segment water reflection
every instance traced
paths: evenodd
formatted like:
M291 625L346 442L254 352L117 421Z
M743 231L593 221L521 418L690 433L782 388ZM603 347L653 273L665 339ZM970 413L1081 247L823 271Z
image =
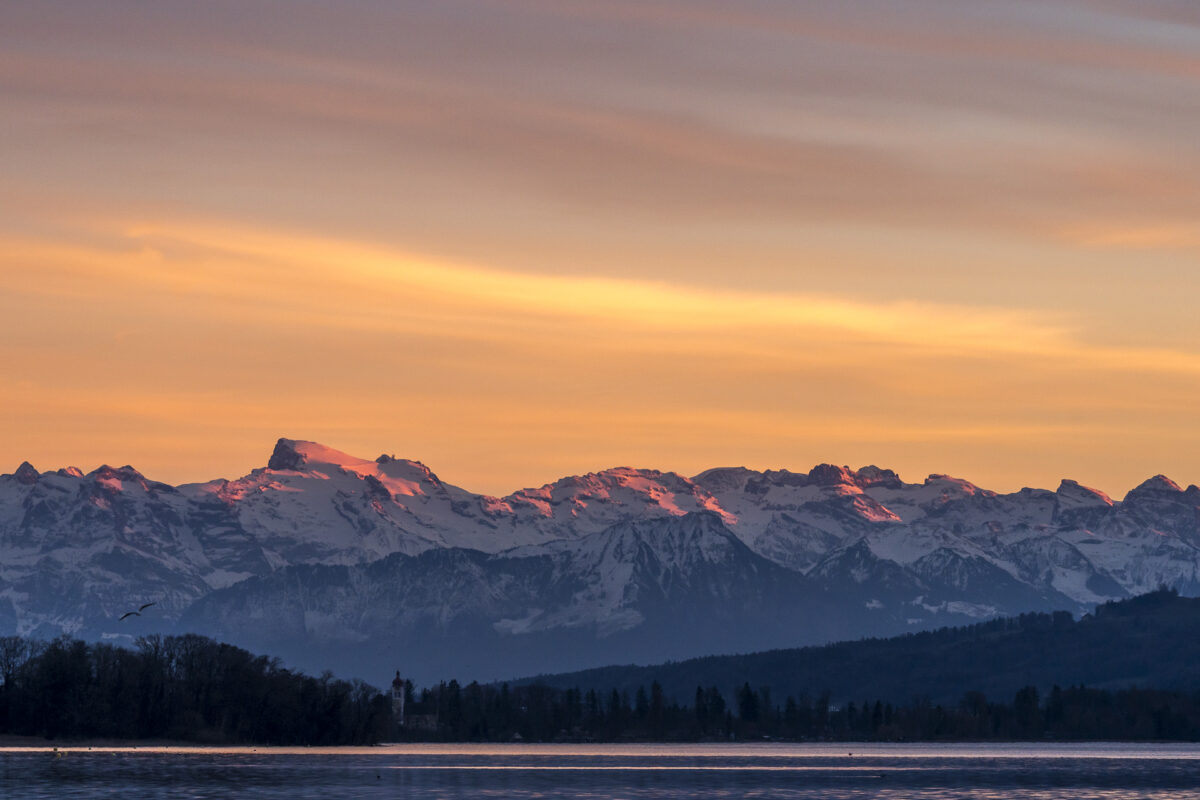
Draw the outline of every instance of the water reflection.
M1200 747L1185 745L870 745L661 745L585 746L568 745L456 746L411 745L364 748L62 748L0 748L0 798L91 797L270 797L324 800L334 797L393 797L432 798L483 797L602 799L607 798L723 798L727 797L834 798L1180 798L1200 800Z

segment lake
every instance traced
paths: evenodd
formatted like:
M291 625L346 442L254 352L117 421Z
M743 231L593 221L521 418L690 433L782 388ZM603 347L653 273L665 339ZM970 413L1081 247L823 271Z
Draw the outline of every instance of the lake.
M0 797L10 800L25 798L213 798L246 797L330 800L337 798L569 798L577 800L688 798L976 798L980 800L999 798L1145 798L1200 799L1200 745L1061 744L953 745L763 744L698 745L389 745L359 748L241 748L133 747L0 748Z

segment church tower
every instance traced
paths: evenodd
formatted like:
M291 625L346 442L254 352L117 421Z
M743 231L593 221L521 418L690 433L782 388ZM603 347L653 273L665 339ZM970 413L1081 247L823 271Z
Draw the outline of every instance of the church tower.
M393 717L397 725L404 726L405 704L405 683L402 679L398 670L392 683L391 697Z

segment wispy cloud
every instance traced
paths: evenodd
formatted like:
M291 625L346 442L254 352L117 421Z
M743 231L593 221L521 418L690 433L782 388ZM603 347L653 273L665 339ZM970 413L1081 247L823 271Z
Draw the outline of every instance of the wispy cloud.
M1090 340L1086 327L1062 314L905 301L879 302L796 293L754 292L654 281L513 272L419 257L383 246L221 224L165 221L120 224L92 230L77 245L32 241L8 243L5 260L24 269L6 272L7 317L28 339L0 349L29 382L3 391L22 431L49 425L58 417L110 420L102 439L140 427L168 436L233 429L269 439L281 429L319 430L368 444L417 438L431 450L419 457L522 450L531 435L548 451L526 474L545 476L564 460L588 468L665 449L694 454L681 468L711 466L701 451L787 465L797 448L815 452L910 451L893 466L913 463L912 450L934 447L974 465L976 447L996 454L997 465L1050 441L1075 456L1133 428L1155 442L1196 424L1193 395L1200 387L1200 354L1170 347L1118 347ZM462 480L498 492L514 487L468 469Z

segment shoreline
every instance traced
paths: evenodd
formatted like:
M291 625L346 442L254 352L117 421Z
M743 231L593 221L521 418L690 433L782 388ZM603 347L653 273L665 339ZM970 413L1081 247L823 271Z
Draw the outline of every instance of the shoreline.
M1016 758L1175 759L1200 760L1200 742L926 742L922 743L798 742L618 743L382 743L377 745L315 746L279 745L211 745L155 741L124 742L94 741L51 743L26 737L0 737L0 755L43 754L64 757L72 755L246 755L281 756L296 755L391 756L438 755L471 757L484 755L557 756L644 756L650 754L665 758L730 757L814 759L903 759L935 756L942 758Z

